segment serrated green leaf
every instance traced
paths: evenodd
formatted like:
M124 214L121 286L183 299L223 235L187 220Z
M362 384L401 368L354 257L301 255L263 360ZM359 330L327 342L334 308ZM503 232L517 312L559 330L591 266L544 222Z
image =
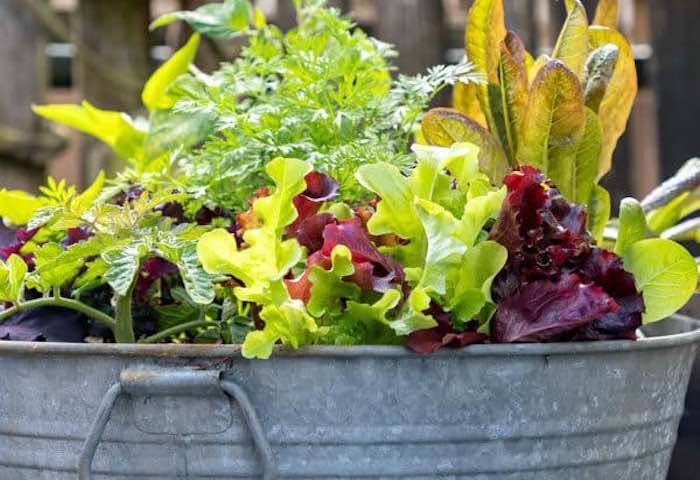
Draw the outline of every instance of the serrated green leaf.
M102 250L94 241L89 240L73 245L70 249L66 250L56 243L50 242L43 245L34 252L35 269L28 281L28 285L41 291L46 291L52 288L59 288L63 286L78 274L86 258L91 255L99 255Z
M177 20L182 20L186 22L196 31L204 35L214 38L230 38L244 33L247 29L253 13L253 9L248 0L224 0L223 2L206 4L192 11L179 11L166 14L153 21L150 26L151 30L167 25Z
M109 265L109 269L104 273L104 278L118 296L123 296L127 295L135 280L140 268L140 263L144 253L139 243L135 243L120 249L109 250L101 254L103 260Z
M687 303L697 288L698 276L698 268L694 258L687 250L680 245L670 240L660 239L649 239L639 241L631 245L624 251L623 258L625 269L634 275L637 289L642 292L645 304L644 323L649 323L664 319L677 311Z
M95 137L111 147L117 155L128 161L137 162L143 155L143 144L145 137L145 132L136 126L129 116L121 112L101 110L92 106L89 102L83 101L81 105L63 104L33 106L32 109L36 114L53 121L64 124L82 132Z
M579 0L571 0L568 10L568 15L557 41L552 54L553 58L560 60L579 78L582 78L584 66L588 55L588 20L585 8Z
M618 235L614 249L614 252L618 255L623 255L627 248L639 241L645 239L647 234L647 226L645 213L640 203L635 198L626 198L621 201L618 225Z
M338 313L341 309L341 299L356 299L360 293L359 287L355 284L344 281L343 278L352 275L355 271L350 250L343 245L337 245L331 253L332 266L329 271L317 265L312 266L309 275L309 279L312 284L311 295L306 307L310 314L318 318L328 313Z
M557 60L552 60L540 70L532 84L530 91L530 96L523 124L522 142L518 151L518 163L535 166L541 169L547 177L551 178L566 198L573 200L575 192L575 173L574 162L579 143L584 134L586 119L586 115L580 83L576 77L564 64Z
M446 147L450 147L456 143L470 143L476 145L479 149L479 169L487 175L493 184L501 184L503 177L512 169L502 148L490 132L474 121L466 117L454 109L436 108L427 112L422 119L421 126L424 138L431 145Z
M168 109L174 106L176 99L172 97L168 94L168 87L174 82L176 78L188 71L190 65L194 59L198 48L200 39L199 34L195 33L190 38L186 44L172 55L169 59L156 70L147 81L143 89L141 96L143 104L150 112L159 109Z
M197 304L206 305L211 303L214 299L215 295L213 283L213 276L204 271L199 263L196 248L194 244L188 244L182 248L177 266L184 285L187 292L191 299Z

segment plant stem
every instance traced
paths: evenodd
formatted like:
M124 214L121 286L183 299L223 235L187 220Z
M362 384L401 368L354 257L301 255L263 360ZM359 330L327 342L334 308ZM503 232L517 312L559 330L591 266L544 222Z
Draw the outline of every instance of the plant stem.
M215 322L204 320L197 320L177 325L159 332L151 336L139 340L139 343L150 344L158 342L169 337L194 328L216 325Z
M109 328L115 330L116 323L114 319L108 315L96 309L75 300L59 297L48 297L46 298L40 298L28 301L0 312L0 323L16 313L29 309L47 306L61 307L73 310L82 313Z
M114 335L116 343L135 343L136 340L133 327L132 310L131 306L132 302L132 296L135 284L135 280L134 280L127 291L125 295L116 295L115 310L115 315L116 325L114 329Z

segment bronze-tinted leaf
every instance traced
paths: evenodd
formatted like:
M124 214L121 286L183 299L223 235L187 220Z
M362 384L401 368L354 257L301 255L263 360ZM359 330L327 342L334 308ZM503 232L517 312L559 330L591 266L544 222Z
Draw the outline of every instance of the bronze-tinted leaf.
M588 55L588 21L585 9L579 0L575 0L569 3L569 12L556 44L553 51L553 57L562 61L576 74L578 78L582 78L585 61Z
M487 175L493 184L500 184L503 178L511 169L502 148L488 130L454 109L442 108L438 108L428 111L424 116L421 124L423 136L429 144L439 146L448 147L456 143L466 142L471 143L479 147L479 158L480 170Z
M617 29L618 23L618 0L599 0L598 3L593 21L593 25L597 25L607 27L613 29Z
M619 48L613 44L607 44L594 50L589 56L584 71L583 85L585 102L587 106L597 113L610 81L614 73L619 55Z
M513 32L509 32L500 46L499 77L498 102L500 106L498 110L502 116L502 132L501 137L506 139L504 146L511 163L515 160L520 132L520 124L523 118L528 99L528 76L526 62L526 52L520 39Z
M485 128L487 125L485 117L478 100L478 85L474 83L469 83L457 82L453 89L453 107L457 110L478 123Z
M539 71L530 88L528 104L523 122L522 135L517 157L519 165L530 165L540 168L560 189L563 195L572 201L575 193L575 161L579 143L583 137L586 121L585 107L583 101L583 95L580 83L574 74L559 60L552 60Z
M475 0L468 13L465 37L465 45L467 57L486 78L486 83L477 87L480 105L489 126L495 135L495 120L489 105L489 85L498 86L499 68L499 45L506 35L503 4L502 0Z
M542 54L528 66L528 80L530 85L541 69L543 67L553 59L546 54Z
M600 178L611 169L612 156L618 140L624 131L637 93L637 75L634 59L630 45L624 37L617 31L604 27L589 27L589 50L595 50L606 44L615 44L620 51L613 75L602 99L598 112L603 128L603 148L599 165L598 178Z

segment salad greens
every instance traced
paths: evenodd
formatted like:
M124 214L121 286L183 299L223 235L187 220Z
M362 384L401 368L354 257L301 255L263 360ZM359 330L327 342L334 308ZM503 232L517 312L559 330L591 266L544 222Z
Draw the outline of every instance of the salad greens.
M592 26L579 0L566 0L568 17L552 54L534 60L514 33L506 31L501 0L476 0L469 13L466 46L469 62L431 68L424 76L391 78L393 48L366 35L320 0L297 0L299 26L284 34L246 0L227 0L188 12L174 12L154 21L153 29L181 19L196 30L188 42L152 74L141 93L148 120L101 109L89 104L34 106L35 113L100 138L129 164L111 180L101 173L84 193L51 178L39 195L0 190L0 216L14 231L14 240L0 247L0 340L239 343L246 358L269 358L277 345L403 345L420 354L478 343L635 339L637 327L675 313L694 293L699 275L694 257L671 239L697 238L699 223L688 217L698 210L699 162L693 161L644 201L624 199L618 219L609 223L610 195L596 183L610 168L611 153L626 124L636 89L636 74L628 42L615 30L617 2L601 0ZM209 75L192 66L201 35L217 38L245 37L248 41L240 56ZM424 111L437 92L454 83L454 107Z

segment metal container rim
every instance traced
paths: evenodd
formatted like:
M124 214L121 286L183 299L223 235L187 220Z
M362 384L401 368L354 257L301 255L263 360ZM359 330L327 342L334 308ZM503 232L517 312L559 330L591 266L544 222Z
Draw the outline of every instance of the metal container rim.
M490 344L479 344L452 350L442 350L428 357L422 357L400 346L375 346L371 345L345 346L324 345L303 347L297 350L282 346L275 347L273 357L311 358L356 357L424 358L456 357L570 355L579 355L630 352L661 349L700 343L700 320L683 315L673 315L671 319L684 327L675 329L679 332L668 335L644 337L635 341L622 340L587 342L552 343ZM188 358L241 358L241 345L152 344L154 345L38 342L0 341L0 355L34 355L39 356L62 355L83 355L106 356Z

